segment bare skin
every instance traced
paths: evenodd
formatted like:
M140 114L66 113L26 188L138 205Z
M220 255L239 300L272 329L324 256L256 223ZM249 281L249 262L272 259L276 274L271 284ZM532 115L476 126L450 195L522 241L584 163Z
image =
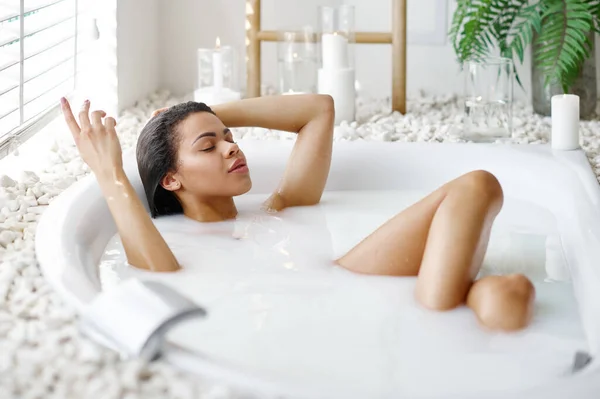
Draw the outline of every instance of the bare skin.
M416 298L424 307L435 310L448 310L465 303L473 310L482 325L491 329L514 330L525 327L530 321L535 293L532 284L523 276L491 276L474 282L485 254L493 221L501 209L503 201L502 189L494 176L484 171L474 171L449 182L387 222L337 261L339 265L357 273L400 276L418 276L415 292ZM207 113L195 113L187 117L177 130L181 137L177 170L169 171L161 181L161 185L175 194L182 205L185 215L201 222L221 221L236 217L237 213L233 197L247 192L252 185L249 176L243 173L229 174L234 162L245 162L245 156L233 139L228 127L254 126L298 133L298 137L279 185L265 203L265 207L275 210L317 204L322 196L331 163L334 113L332 97L316 95L298 95L250 99L212 107L217 116ZM84 102L77 122L66 100L61 100L63 113L83 159L95 174L114 218L130 265L152 271L171 272L181 269L175 257L154 225L123 170L121 150L115 129L116 122L102 111L89 112L90 104Z
M503 194L500 184L493 175L484 171L474 171L445 184L431 194L391 219L337 261L342 266L357 273L400 276L418 276L415 291L416 299L427 308L440 311L452 309L466 302L472 308L481 324L491 329L516 330L526 327L531 318L535 293L533 285L523 275L485 277L473 283L482 263L488 244L492 225L503 204Z
M233 218L238 214L232 196L244 194L252 187L248 174L232 174L228 171L236 160L245 160L243 153L233 139L227 127L255 126L297 133L298 137L279 185L264 206L278 211L287 207L314 205L320 201L330 168L333 134L334 109L332 97L320 95L299 95L249 99L212 107L217 116L207 113L194 113L184 120L178 130L182 140L178 153L178 169L167 173L161 183L164 188L174 192L182 204L185 215L201 222L221 221ZM106 117L105 111L94 111L90 114L90 102L85 102L79 111L79 124L67 100L61 99L62 111L81 156L95 175L114 219L130 265L143 269L161 272L174 272L181 268L172 252L154 225L123 170L121 147L115 130L116 122L113 117ZM293 112L272 112L279 109L287 109ZM198 137L208 132L214 135Z

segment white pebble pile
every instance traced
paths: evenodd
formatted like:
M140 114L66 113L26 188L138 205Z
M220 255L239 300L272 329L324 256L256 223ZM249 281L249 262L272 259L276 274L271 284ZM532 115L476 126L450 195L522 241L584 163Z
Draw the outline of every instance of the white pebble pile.
M52 136L43 160L36 159L37 164L45 165L36 171L24 171L18 176L0 175L0 398L107 398L232 398L241 396L227 388L185 374L159 361L149 364L119 359L116 354L99 346L80 334L77 328L77 317L43 279L35 259L34 242L36 225L49 203L66 188L89 173L89 169L80 159L66 126L60 123L52 125ZM420 95L409 99L407 115L390 112L388 101L359 99L357 122L343 123L335 128L335 140L356 140L450 142L462 141L459 135L462 128L463 116L459 98L452 96L431 97ZM119 116L117 128L124 150L134 146L139 132L154 109L172 105L185 99L171 98L167 92L158 92ZM547 143L550 131L550 119L534 115L529 105L517 104L514 108L514 135L512 143ZM581 143L597 176L600 176L600 120L581 122ZM273 140L294 138L293 134L256 128L234 130L236 138Z

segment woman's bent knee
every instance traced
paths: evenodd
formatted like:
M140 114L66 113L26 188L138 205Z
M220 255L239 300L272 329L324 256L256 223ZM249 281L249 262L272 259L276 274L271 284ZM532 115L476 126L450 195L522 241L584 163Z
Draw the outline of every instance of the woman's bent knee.
M461 190L467 190L475 194L480 199L492 204L502 205L504 197L502 187L496 176L489 172L484 170L477 170L468 173L462 176L456 181L460 183Z
M530 323L533 313L535 294L535 288L529 279L520 273L506 276L489 276L475 282L469 292L467 299L467 304L474 312L480 324L493 330L515 331L524 328Z

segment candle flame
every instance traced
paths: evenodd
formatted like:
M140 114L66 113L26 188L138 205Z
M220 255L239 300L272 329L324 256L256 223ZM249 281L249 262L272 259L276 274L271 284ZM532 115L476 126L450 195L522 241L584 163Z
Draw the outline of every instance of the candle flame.
M221 44L220 43L220 39L218 36L216 39L216 49L220 49Z

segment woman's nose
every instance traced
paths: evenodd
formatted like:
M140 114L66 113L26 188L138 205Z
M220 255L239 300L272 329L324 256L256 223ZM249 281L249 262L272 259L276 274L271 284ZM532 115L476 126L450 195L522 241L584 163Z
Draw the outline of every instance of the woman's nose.
M237 144L235 143L233 143L227 142L228 145L227 152L228 157L231 157L235 155L239 152L239 148Z

